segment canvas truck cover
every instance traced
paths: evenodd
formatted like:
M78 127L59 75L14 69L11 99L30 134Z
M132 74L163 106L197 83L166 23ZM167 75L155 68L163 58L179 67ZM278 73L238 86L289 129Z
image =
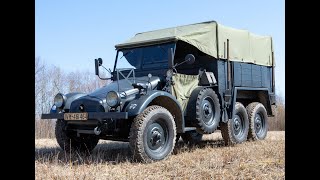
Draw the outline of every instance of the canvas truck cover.
M229 59L232 61L244 62L267 66L272 66L272 54L273 50L272 43L272 38L269 36L262 36L253 34L246 30L241 30L228 27L220 24L215 21L208 21L210 22L205 22L181 26L140 33L136 34L135 36L121 44L115 45L116 49L137 47L162 43L176 40L180 40L190 44L197 48L201 51L215 58L227 59L226 49L227 47L227 39L229 39Z
M177 73L173 76L172 75L172 79L174 83L171 87L172 89L171 91L176 98L177 100L180 104L183 111L185 111L186 108L190 98L191 94L195 88L200 87L198 86L199 82L199 76L197 75L189 75Z

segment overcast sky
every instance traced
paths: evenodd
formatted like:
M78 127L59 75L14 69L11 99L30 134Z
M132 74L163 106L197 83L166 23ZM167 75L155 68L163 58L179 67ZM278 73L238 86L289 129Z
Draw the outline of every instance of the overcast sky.
M205 0L192 1L186 0L179 0L173 1L168 0L154 1L141 0L131 1L127 0L117 1L95 0L96 1L74 0L35 0L35 57L39 57L48 64L58 66L67 72L79 70L89 70L94 74L94 59L100 57L104 60L104 65L112 67L116 53L114 45L122 42L134 36L136 33L164 28L213 20L224 25L239 29L246 29L255 34L272 36L275 54L276 66L276 92L283 97L285 94L285 13L284 0L261 0L257 1L251 0L227 0L223 1Z

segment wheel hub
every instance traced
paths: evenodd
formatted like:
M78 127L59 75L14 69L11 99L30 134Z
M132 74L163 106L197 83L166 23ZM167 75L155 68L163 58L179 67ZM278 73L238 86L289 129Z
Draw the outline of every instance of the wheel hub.
M157 130L159 129L155 129L152 133L152 138L151 136L150 142L151 142L153 146L155 146L161 142L161 135L159 131Z
M234 121L233 126L235 134L235 135L239 135L242 131L242 126L241 119L238 115L234 115L236 116L233 121Z
M255 121L257 122L255 122L256 124L257 129L260 129L261 127L261 120L258 118L257 117Z
M205 104L204 107L204 113L206 117L206 118L210 117L210 116L212 112L212 110L209 104Z
M147 139L147 143L150 149L155 150L161 147L165 142L165 137L163 128L157 123L155 123L151 125L148 131Z
M264 121L260 115L261 114L257 114L254 121L255 126L255 130L257 134L261 133L263 131Z
M204 117L204 121L207 125L211 125L212 121L213 121L214 113L211 102L209 102L213 100L209 99L209 97L208 97L203 101L202 106L202 112Z

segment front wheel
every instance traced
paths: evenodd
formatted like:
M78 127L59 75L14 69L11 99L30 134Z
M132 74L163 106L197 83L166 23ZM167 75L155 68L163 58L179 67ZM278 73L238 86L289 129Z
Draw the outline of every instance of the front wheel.
M149 163L150 162L162 160L168 157L172 152L174 148L176 140L176 126L173 117L169 111L161 106L154 105L147 108L134 119L130 131L130 148L133 155L133 159L137 160L141 162Z
M247 112L245 107L241 103L237 102L236 101L235 108L235 113L233 119L229 119L227 123L220 123L221 133L225 143L225 145L232 145L241 143L247 140L248 133L249 129L249 122Z

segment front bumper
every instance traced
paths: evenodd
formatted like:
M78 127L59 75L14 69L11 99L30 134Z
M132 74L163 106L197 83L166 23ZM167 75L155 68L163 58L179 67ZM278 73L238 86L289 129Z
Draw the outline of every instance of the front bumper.
M98 120L115 119L128 119L128 112L87 112L88 114L88 120ZM43 114L41 115L41 119L64 119L64 113L52 113L48 114Z

